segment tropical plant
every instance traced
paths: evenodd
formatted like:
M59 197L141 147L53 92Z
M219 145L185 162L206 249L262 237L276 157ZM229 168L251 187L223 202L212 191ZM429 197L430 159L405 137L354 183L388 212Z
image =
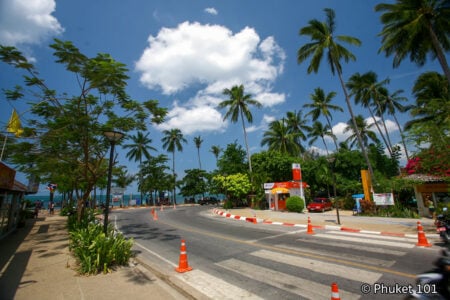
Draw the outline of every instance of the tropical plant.
M346 140L346 142L350 142L350 147L354 147L357 142L357 136L356 132L360 133L363 143L363 144L366 149L369 145L369 140L371 140L375 143L379 143L378 139L375 132L374 132L369 129L375 125L373 124L368 124L364 118L359 114L356 119L357 128L354 128L352 120L347 121L347 126L344 130L344 133L351 132L350 136Z
M291 196L287 198L286 203L286 209L290 212L295 212L299 213L303 212L304 206L304 199L298 196Z
M237 140L235 142L228 144L224 151L222 155L219 159L217 164L218 166L218 171L222 174L246 173L248 169L247 167L248 165L245 160L246 156L246 152L241 145L237 144Z
M217 168L218 160L219 156L221 151L222 151L221 147L218 145L214 145L212 146L211 147L210 152L215 156L216 160L216 166Z
M194 137L194 142L197 149L198 159L199 165L199 169L202 169L201 165L200 152L200 148L203 141L201 137L202 136L196 136L198 137Z
M343 46L336 41L342 42L359 47L361 43L359 39L349 36L335 35L335 11L329 8L324 9L326 16L326 22L321 22L316 19L309 21L309 25L300 29L300 35L304 35L309 36L312 42L304 45L298 50L297 59L299 65L311 56L311 61L307 69L308 74L312 72L317 73L324 54L326 56L333 75L337 73L345 98L348 110L352 120L354 128L357 128L356 120L347 90L343 78L341 60L347 62L351 60L356 60L355 56ZM366 161L370 174L373 175L373 170L360 134L357 130L356 134L360 148Z
M303 145L302 146L302 141L305 141L307 137L305 133L307 132L309 128L307 125L307 119L302 116L302 112L300 111L293 111L295 112L288 111L286 114L286 124L288 129L288 133L293 135L294 137L295 142L299 145L300 151L302 153L304 153L305 149Z
M269 125L269 129L264 133L263 138L261 142L261 146L269 145L268 146L269 151L276 151L293 156L298 156L300 152L300 146L297 142L296 134L288 131L290 130L286 125L285 119L273 121Z
M380 18L384 26L380 34L382 37L382 45L379 51L385 52L386 56L394 55L393 66L398 67L405 57L409 55L410 60L420 66L424 65L429 54L433 60L437 58L443 70L447 80L447 84L450 84L450 69L447 62L445 52L450 51L450 6L447 0L398 0L394 3L383 3L376 5L375 10L383 13Z
M181 152L183 150L182 143L187 143L187 140L184 138L182 133L180 129L173 128L175 129L168 130L164 130L163 132L164 136L162 139L163 144L163 148L167 150L168 152L172 152L172 166L174 184L173 187L173 203L175 203L176 192L175 191L176 182L175 163L175 152L176 150Z
M326 150L327 155L328 157L329 153L327 145L325 141L325 136L334 137L331 133L330 128L328 125L323 126L322 122L316 121L315 121L310 129L308 134L308 138L310 138L309 145L311 145L315 143L318 138L321 138L322 141Z
M225 114L223 120L230 118L232 123L236 123L240 117L242 123L244 135L244 139L246 148L249 171L252 175L252 168L249 148L246 129L245 126L245 119L251 124L253 120L252 114L249 108L250 104L258 108L262 106L259 102L251 98L252 96L249 94L245 94L243 85L238 86L234 86L230 89L224 89L222 93L230 98L219 103L219 109L228 108L228 110Z
M149 150L157 151L156 149L150 145L152 141L149 137L149 133L144 135L141 131L138 131L136 135L131 136L130 138L132 142L131 144L127 144L122 147L125 149L130 149L125 156L130 160L139 161L140 169L142 166L142 162L143 158L148 159L151 157ZM139 172L139 186L143 185L142 184L142 175L141 177L142 172ZM139 187L141 202L143 199L143 194Z
M332 99L336 96L336 92L331 92L326 95L322 88L316 88L313 94L310 95L310 99L312 100L312 103L307 103L302 106L311 110L305 116L311 115L314 122L321 116L325 117L328 125L330 129L331 134L337 152L339 148L338 146L336 137L333 132L331 122L332 118L331 111L339 111L343 112L343 109L339 106L331 104Z

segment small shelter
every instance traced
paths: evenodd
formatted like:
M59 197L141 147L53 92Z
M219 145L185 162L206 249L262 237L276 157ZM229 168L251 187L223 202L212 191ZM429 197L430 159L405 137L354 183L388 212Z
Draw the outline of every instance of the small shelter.
M290 181L285 182L265 183L264 185L266 200L269 205L269 209L277 211L286 209L286 201L289 196L296 195L302 197L304 201L304 196L303 191L307 186L307 182Z

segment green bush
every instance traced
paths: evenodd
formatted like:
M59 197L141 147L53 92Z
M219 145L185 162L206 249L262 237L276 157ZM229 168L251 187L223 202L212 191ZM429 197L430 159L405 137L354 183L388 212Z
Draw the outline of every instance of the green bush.
M233 204L231 200L226 200L224 203L223 208L226 209L231 209L233 208Z
M108 227L107 235L103 231L103 225L94 219L92 221L93 213L86 213L81 222L76 222L76 215L70 215L68 223L70 238L70 248L79 263L79 272L82 274L96 274L101 272L106 273L110 271L113 266L122 265L127 265L132 254L131 250L133 243L133 239L127 239L120 233L114 231L112 226Z
M304 206L304 202L302 198L298 196L292 196L286 199L286 207L289 212L299 212L297 213L303 212Z

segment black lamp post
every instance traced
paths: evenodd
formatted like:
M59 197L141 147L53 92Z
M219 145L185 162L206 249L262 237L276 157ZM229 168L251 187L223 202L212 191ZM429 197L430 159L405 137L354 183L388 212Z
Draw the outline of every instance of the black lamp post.
M336 209L337 220L337 224L339 225L341 224L340 221L339 208L339 204L337 200L336 199L336 180L334 172L334 165L335 157L331 156L327 158L327 160L329 163L332 177L333 187L333 195L335 203Z
M107 234L108 222L108 217L110 200L111 188L112 170L114 158L114 151L115 145L124 135L123 133L115 131L106 131L103 133L109 141L110 143L110 156L108 170L107 192L106 197L106 203L104 221L104 233Z

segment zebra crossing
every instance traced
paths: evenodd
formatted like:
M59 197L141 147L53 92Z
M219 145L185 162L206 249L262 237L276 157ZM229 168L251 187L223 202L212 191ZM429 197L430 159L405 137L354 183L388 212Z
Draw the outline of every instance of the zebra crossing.
M362 294L359 289L363 284L373 285L380 281L383 275L383 270L387 270L393 266L398 258L406 254L408 250L414 247L417 241L412 238L389 236L375 236L364 233L353 233L330 231L325 231L315 234L313 238L303 238L301 234L295 235L299 245L279 244L269 248L263 248L249 253L242 257L235 257L224 259L215 263L214 267L219 269L219 275L214 276L203 271L194 269L190 272L178 275L180 279L205 295L210 299L275 299L281 297L268 293L274 290L278 291L287 299L330 299L331 285L326 279L344 283L339 289L340 299L366 299L367 295ZM321 245L355 249L356 253L346 253L344 264L338 250L325 249L316 250ZM267 286L267 294L256 287ZM312 281L311 277L321 279ZM275 265L282 267L270 268ZM372 247L375 242L378 247Z

